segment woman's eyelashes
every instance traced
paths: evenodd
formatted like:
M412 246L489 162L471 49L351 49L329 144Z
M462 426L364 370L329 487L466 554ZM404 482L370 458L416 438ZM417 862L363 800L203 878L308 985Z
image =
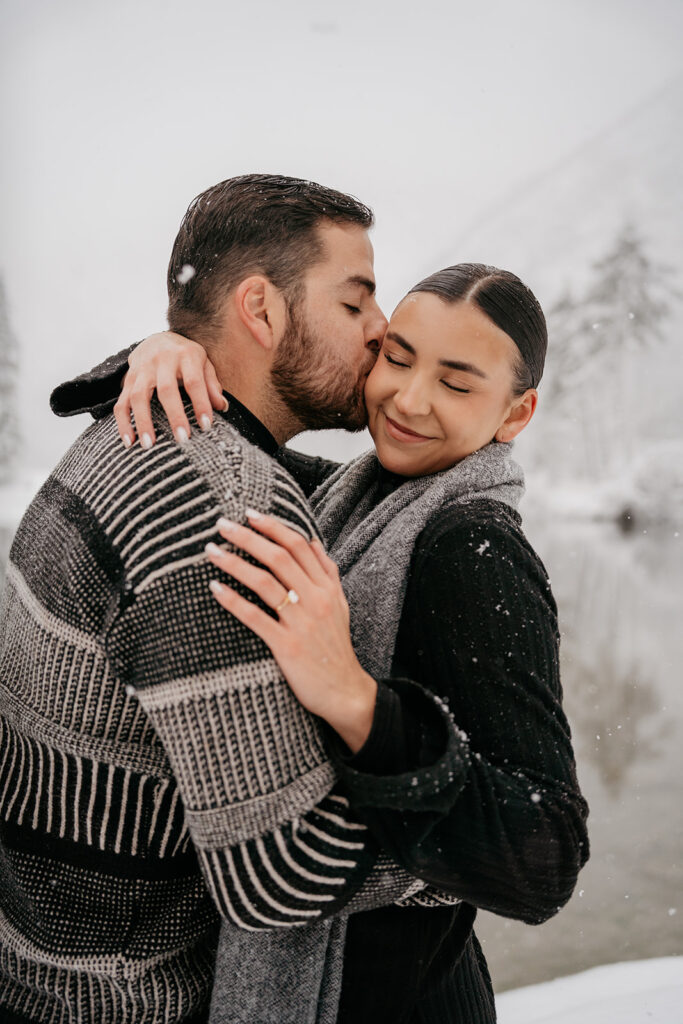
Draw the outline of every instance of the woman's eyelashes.
M392 356L387 352L383 352L384 358L390 365L401 368L410 368L410 364L401 361ZM449 391L464 394L469 394L471 389L449 383L442 379L441 382Z
M351 304L344 303L345 308L352 314L355 315L360 314L361 310L358 306L355 306Z
M409 364L400 361L396 359L391 357L387 352L382 353L388 363L394 366L403 367L408 367Z

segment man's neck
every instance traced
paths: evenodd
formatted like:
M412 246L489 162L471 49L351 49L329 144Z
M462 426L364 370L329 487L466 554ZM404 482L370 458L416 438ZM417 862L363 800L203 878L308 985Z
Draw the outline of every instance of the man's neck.
M245 372L244 366L238 366L234 359L220 359L215 352L210 352L210 358L214 364L219 381L223 389L229 392L263 424L280 445L306 428L290 411L272 386L267 368L254 368L254 373Z

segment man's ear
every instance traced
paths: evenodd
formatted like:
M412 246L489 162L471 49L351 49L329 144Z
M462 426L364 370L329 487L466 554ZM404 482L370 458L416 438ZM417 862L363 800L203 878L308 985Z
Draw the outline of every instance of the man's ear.
M531 419L537 406L538 394L535 388L530 388L522 395L515 398L504 421L500 425L495 435L496 440L500 442L509 442L521 432Z
M271 351L278 343L286 323L286 305L282 293L263 275L253 275L240 282L235 291L234 298L235 309L241 321L256 341L266 350Z

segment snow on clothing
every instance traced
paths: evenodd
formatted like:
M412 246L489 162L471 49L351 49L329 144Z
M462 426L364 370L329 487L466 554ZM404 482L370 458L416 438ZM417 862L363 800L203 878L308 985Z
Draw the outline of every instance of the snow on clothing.
M262 448L276 443L259 422L235 401L207 435L195 428L190 443L178 447L154 409L159 442L153 451L123 450L111 415L92 425L74 444L36 496L18 528L7 569L0 652L0 1019L55 1024L171 1024L206 1021L220 915L245 930L278 927L285 944L295 925L326 924L360 889L377 906L371 872L377 845L335 785L336 774L323 745L320 724L295 698L264 644L213 600L207 583L216 572L203 551L208 540L221 541L215 526L220 515L241 519L249 505L269 511L309 537L315 532L306 501L291 477ZM320 987L318 963L298 983ZM413 881L397 868L396 896Z

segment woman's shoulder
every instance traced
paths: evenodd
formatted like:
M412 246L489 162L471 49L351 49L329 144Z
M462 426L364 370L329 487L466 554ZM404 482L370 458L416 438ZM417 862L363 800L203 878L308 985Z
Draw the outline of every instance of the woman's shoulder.
M474 565L479 571L489 569L498 573L508 570L533 576L544 589L548 588L548 574L540 558L525 535L520 514L505 503L493 499L479 498L467 502L457 501L445 504L430 520L417 539L411 567L411 575L419 576L422 571L448 571L456 567L465 574Z
M429 547L446 537L453 536L461 540L468 536L478 536L482 529L489 529L498 534L508 537L516 542L520 541L527 543L522 527L522 520L519 513L503 502L486 498L477 498L467 501L454 500L444 504L430 519L418 538L416 549Z

